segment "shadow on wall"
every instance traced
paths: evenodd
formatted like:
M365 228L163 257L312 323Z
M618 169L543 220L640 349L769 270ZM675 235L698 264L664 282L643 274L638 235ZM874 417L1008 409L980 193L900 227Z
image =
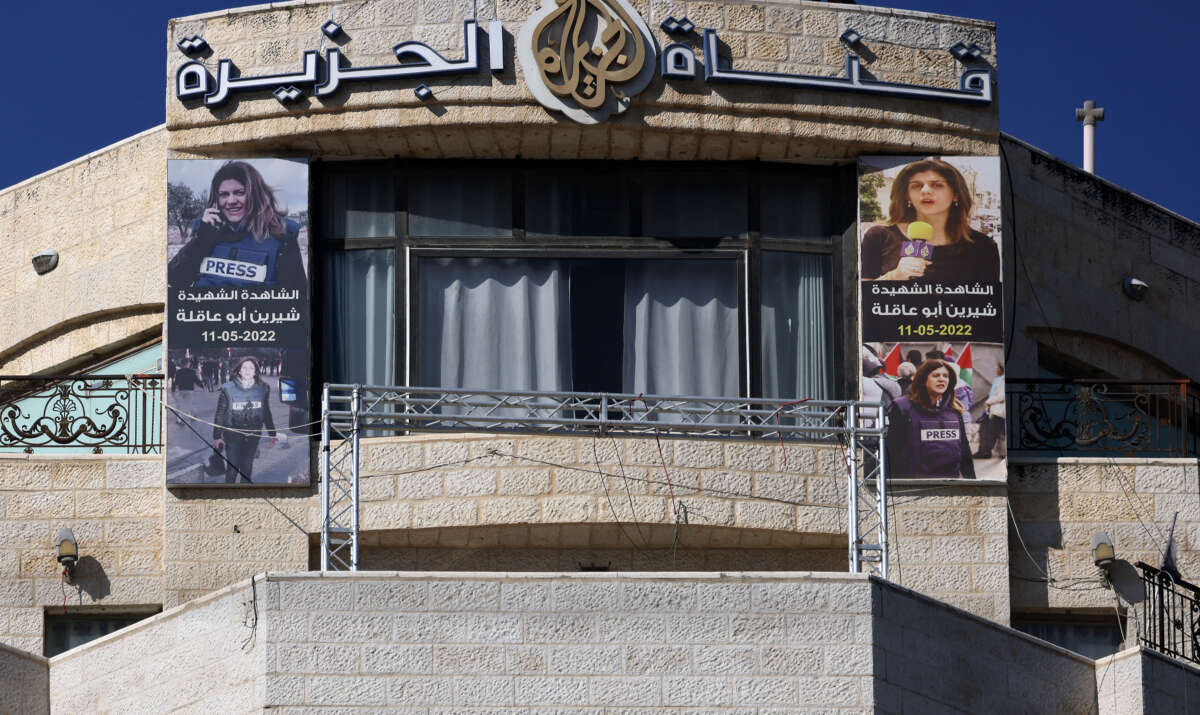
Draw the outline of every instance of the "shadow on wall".
M1014 608L1045 608L1051 605L1049 578L1055 578L1049 557L1051 549L1064 550L1057 471L1055 465L1029 465L1010 470L1009 506L1011 510L1008 521L1009 534L1010 572L1012 580L1012 601Z
M1145 590L1139 573L1131 563L1122 559L1116 559L1108 568L1108 578L1113 589L1119 596L1123 600L1131 606L1135 606L1143 601L1145 596Z
M111 583L102 565L94 557L85 555L78 560L73 578L70 583L79 591L80 600L82 606L82 597L85 592L93 601L102 600L111 593Z

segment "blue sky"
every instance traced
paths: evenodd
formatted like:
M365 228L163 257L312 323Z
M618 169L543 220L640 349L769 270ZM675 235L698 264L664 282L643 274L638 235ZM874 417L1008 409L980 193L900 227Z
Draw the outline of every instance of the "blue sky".
M1074 164L1081 163L1081 126L1074 121L1073 109L1092 98L1108 111L1097 131L1097 174L1191 219L1200 221L1200 204L1194 195L1200 186L1193 173L1200 167L1200 145L1192 128L1200 122L1200 92L1191 81L1192 37L1200 26L1200 6L1178 0L1157 3L1073 2L953 2L933 0L904 0L891 6L997 21L1002 130ZM0 167L0 186L7 186L163 122L166 73L166 19L232 7L230 0L130 0L122 3L23 3L5 12L11 68L21 67L4 81L6 111L0 113L5 160Z

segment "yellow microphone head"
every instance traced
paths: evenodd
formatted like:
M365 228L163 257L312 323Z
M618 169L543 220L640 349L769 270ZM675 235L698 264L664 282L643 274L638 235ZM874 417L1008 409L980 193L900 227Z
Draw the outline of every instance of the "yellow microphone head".
M929 223L919 221L915 221L909 224L907 231L907 238L914 240L931 240L933 232L932 227Z

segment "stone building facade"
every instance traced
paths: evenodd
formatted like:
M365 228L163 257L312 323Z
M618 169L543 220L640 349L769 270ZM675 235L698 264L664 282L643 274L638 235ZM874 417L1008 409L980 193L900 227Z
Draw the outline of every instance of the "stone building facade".
M250 489L167 487L162 455L16 453L0 455L0 673L23 686L0 695L0 709L28 712L192 708L233 712L273 708L533 710L639 708L847 709L892 712L1040 708L1129 712L1190 704L1196 671L1145 650L1091 660L1007 628L1029 622L1115 625L1125 646L1136 647L1138 608L1127 587L1103 588L1090 552L1093 533L1107 531L1127 572L1138 560L1158 565L1172 519L1184 578L1200 569L1196 449L1168 456L1094 456L1009 444L1007 480L914 480L890 484L889 581L848 573L846 454L834 444L466 431L366 438L361 455L361 569L356 575L318 575L322 513L315 473L313 486ZM1200 227L999 131L998 103L964 104L881 94L652 78L625 111L595 124L576 123L538 103L514 46L536 3L384 0L348 4L300 0L175 19L168 26L165 124L0 192L0 235L11 248L0 260L0 310L15 318L0 325L0 365L6 375L73 374L160 339L164 323L166 159L286 156L310 159L315 182L356 162L578 162L820 166L836 185L835 203L852 206L854 160L876 154L1000 156L1003 169L1005 307L1009 381L1053 375L1147 382L1194 379L1200 324L1187 306L1200 295ZM706 61L751 72L836 77L844 72L850 29L864 72L876 81L955 90L964 66L947 49L959 43L980 50L970 66L999 71L993 24L915 12L814 2L651 2L631 3L660 48L677 41ZM235 58L241 78L294 73L302 51L338 48L348 68L388 64L396 41L419 40L446 59L462 56L463 23L474 16L480 28L501 21L503 69L428 83L432 99L414 95L415 81L365 82L348 91L286 105L267 92L247 92L212 110L176 98L181 40L200 35L209 46L201 61ZM830 229L825 254L843 275L833 296L836 400L856 397L859 341L852 217ZM41 656L53 616L145 615L166 612L47 661ZM54 535L72 527L84 557L69 585L54 558ZM28 266L34 253L57 250L60 267L42 276ZM1132 301L1121 289L1129 275L1151 284L1145 301ZM704 57L703 29L717 30L721 59ZM661 23L690 19L697 32L671 35ZM965 664L940 686L930 683L951 664ZM681 525L678 502L694 516Z

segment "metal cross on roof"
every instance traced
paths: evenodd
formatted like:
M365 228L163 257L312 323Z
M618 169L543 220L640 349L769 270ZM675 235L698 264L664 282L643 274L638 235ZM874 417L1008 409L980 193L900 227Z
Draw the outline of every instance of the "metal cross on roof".
M1094 100L1086 100L1082 108L1075 108L1075 119L1084 123L1083 166L1084 170L1090 173L1094 173L1095 157L1095 126L1096 122L1105 120L1105 109L1096 107Z

